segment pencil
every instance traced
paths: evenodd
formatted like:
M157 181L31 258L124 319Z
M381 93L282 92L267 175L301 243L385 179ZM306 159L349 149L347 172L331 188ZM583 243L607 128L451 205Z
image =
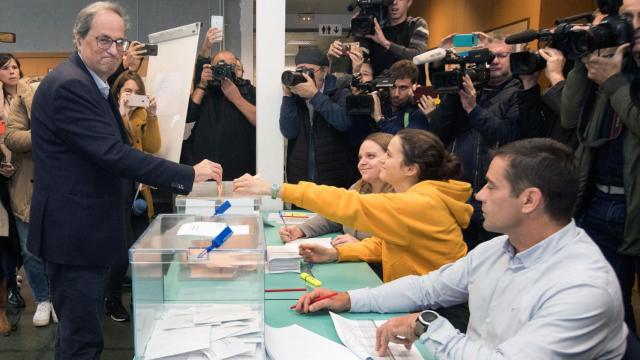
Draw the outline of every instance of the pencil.
M305 288L285 288L281 289L265 289L265 292L290 292L303 291L307 291L307 289Z
M322 296L312 300L310 304L310 305L318 302L332 297L337 295L339 293L335 292L332 292L332 293ZM295 305L290 306L290 309L294 309L295 308L297 304Z

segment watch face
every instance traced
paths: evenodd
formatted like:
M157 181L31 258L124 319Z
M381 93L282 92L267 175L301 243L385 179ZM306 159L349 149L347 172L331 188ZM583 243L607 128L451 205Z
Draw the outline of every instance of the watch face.
M430 324L438 318L438 314L432 311L424 311L419 315L420 317L421 322L425 324Z

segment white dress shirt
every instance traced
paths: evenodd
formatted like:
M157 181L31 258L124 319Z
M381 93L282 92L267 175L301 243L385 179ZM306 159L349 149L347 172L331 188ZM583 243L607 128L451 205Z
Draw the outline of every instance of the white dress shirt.
M436 358L453 359L621 359L626 347L627 328L623 321L623 308L620 288L614 272L598 248L585 232L572 222L537 245L517 254L505 235L481 244L466 256L427 275L421 276L407 276L376 288L349 291L352 312L411 312L431 308L435 309L468 302L471 315L466 336L455 329L448 320L442 317L433 322L420 339Z

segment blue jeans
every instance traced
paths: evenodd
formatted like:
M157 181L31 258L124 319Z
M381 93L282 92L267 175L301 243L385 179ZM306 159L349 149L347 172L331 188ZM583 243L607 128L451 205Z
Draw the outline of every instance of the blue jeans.
M24 222L17 218L15 219L16 227L20 242L21 251L23 259L23 265L36 302L48 301L50 299L49 286L49 281L45 265L41 259L30 253L27 249L27 244L29 224Z
M631 331L635 331L635 323L631 301L632 290L637 270L640 270L640 257L621 255L617 251L623 239L626 214L626 204L624 195L611 195L595 190L588 206L582 215L579 224L596 243L615 272L620 283L625 311L625 322Z

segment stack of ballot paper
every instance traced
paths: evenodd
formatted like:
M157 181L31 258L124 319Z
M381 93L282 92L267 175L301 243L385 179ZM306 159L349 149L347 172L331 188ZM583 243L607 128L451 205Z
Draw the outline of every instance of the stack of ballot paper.
M283 225L282 219L283 216L287 225L301 224L310 218L316 215L315 213L296 211L282 211L282 217L280 215L278 212L269 213L267 219L270 222L279 224Z
M302 258L299 254L298 246L285 246L267 246L267 273L300 272L300 261Z
M263 359L262 341L263 343L262 314L248 305L226 304L211 305L195 306L188 307L176 305L166 307L162 318L157 321L144 351L144 360L158 359L167 360L190 360L205 359L210 360L237 359Z
M302 244L316 244L320 245L324 247L330 248L332 247L331 242L332 239L328 237L317 237L315 238L300 238L290 242L286 243L285 246L292 246L298 249L299 245Z

